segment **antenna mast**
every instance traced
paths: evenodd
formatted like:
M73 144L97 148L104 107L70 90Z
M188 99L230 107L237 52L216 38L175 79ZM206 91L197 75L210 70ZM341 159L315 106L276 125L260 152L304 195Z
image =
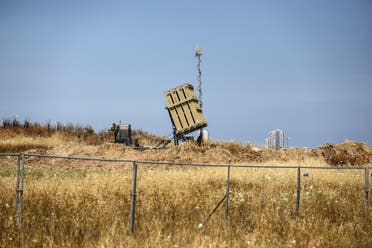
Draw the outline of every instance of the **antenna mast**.
M202 89L201 70L201 55L202 57L201 47L197 43L195 50L195 58L196 56L198 60L197 69L198 73L197 80L199 84L198 85L199 101L200 106L201 110L203 106L202 99ZM197 143L200 145L202 144L203 140L203 128L201 128Z
M202 57L201 47L197 44L196 48L195 49L195 58L196 56L198 60L197 69L198 73L197 80L199 84L198 86L198 90L200 106L202 109L202 89L201 72L201 55Z

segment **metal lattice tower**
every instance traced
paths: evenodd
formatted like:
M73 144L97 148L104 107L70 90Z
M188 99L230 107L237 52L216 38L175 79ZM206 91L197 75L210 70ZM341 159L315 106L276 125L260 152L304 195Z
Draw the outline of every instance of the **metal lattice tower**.
M198 73L197 80L199 84L197 90L198 88L199 99L200 105L202 108L202 88L201 71L201 55L202 57L201 47L197 44L196 48L195 49L195 57L199 58L198 59L197 69Z

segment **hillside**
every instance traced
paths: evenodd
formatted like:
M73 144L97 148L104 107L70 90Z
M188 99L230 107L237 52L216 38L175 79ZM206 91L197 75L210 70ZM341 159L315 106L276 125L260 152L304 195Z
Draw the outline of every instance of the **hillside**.
M168 145L168 149L156 150L152 149L144 150L138 150L118 144L112 143L112 133L108 131L95 133L92 128L69 124L65 126L59 125L53 126L49 124L41 125L37 123L10 123L0 128L0 152L24 152L53 154L51 155L84 156L145 160L208 163L270 164L313 165L326 165L339 166L343 165L356 166L370 165L372 161L372 149L364 143L351 141L346 141L340 144L325 144L314 149L302 148L288 148L277 151L270 149L255 149L249 144L242 145L234 142L216 142L212 141L199 147L193 143L185 143L175 148L172 143ZM142 146L153 147L166 138L147 133L141 130L134 130L132 139L137 139Z

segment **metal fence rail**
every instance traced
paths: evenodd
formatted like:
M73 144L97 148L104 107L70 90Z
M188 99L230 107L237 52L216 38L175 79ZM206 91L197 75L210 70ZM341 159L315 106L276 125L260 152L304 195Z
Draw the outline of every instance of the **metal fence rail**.
M20 153L19 153L0 153L0 156L4 156L13 157L11 156L16 157L20 155Z
M102 158L86 157L67 156L52 155L40 154L31 154L25 153L24 156L27 157L31 157L50 158L59 159L78 160L93 161L112 162L125 162L130 163L128 162L133 162L134 160L115 159ZM1 153L0 155L1 157Z
M35 157L51 159L62 159L88 161L98 161L112 163L132 163L133 165L132 185L130 217L130 233L134 233L135 219L137 178L138 164L159 165L188 166L195 167L210 167L227 168L226 187L226 192L221 202L216 206L218 207L225 199L225 221L228 222L229 208L230 175L231 168L245 168L268 169L296 169L297 171L296 211L296 216L300 216L301 181L301 170L304 169L327 170L365 170L364 177L365 186L364 190L365 202L365 214L368 218L369 208L369 177L372 176L369 172L370 167L354 167L346 166L330 167L322 166L282 166L268 165L264 166L258 165L230 164L216 164L194 163L170 162L120 159L102 158L88 157L66 156L41 154L19 153L0 153L0 157L18 157L17 164L17 175L15 209L16 209L15 218L15 223L17 227L21 228L22 219L23 197L24 190L25 162L25 157ZM210 216L204 221L207 222ZM211 214L216 210L214 209Z
M200 167L226 167L249 168L272 169L297 169L299 166L288 166L266 165L259 165L237 164L227 164L193 163L177 162L155 161L141 160L119 159L87 157L68 156L56 155L39 154L21 153L0 153L0 156L10 156L17 157L23 154L26 157L30 157L51 158L58 159L79 160L92 161L115 162L120 162L131 163L135 161L140 164L167 165L189 166ZM364 170L367 168L372 168L368 166L363 167L341 166L334 167L326 166L300 166L303 169L314 169L337 170Z

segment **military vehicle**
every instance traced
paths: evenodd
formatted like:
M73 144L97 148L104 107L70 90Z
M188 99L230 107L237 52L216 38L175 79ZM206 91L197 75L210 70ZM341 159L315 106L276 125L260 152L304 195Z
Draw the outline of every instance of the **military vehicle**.
M113 123L112 130L114 133L114 143L122 143L128 146L132 145L132 136L131 125L129 124L117 124Z

